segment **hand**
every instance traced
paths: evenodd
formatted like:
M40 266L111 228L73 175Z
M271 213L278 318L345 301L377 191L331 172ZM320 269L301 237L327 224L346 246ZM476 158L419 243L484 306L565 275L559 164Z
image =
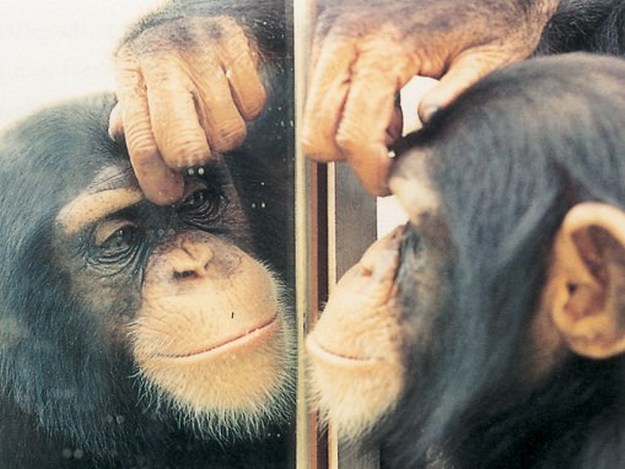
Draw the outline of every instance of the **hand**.
M180 172L183 168L205 164L211 159L211 153L228 151L240 145L246 136L246 122L258 116L265 104L266 94L258 72L259 56L257 49L234 19L224 16L212 18L186 18L154 26L127 40L116 55L117 89L118 104L111 115L109 132L116 141L124 136L137 179L147 198L158 204L169 204L181 199L183 192L183 180Z
M475 1L461 2L454 0L395 0L387 1L355 0L328 0L326 7L319 19L313 51L311 79L304 116L303 151L313 159L324 162L347 160L370 193L380 195L388 193L386 182L390 162L388 145L399 136L396 97L400 89L415 75L441 79L424 97L419 106L420 118L425 122L439 109L445 107L463 91L492 70L530 55L537 45L543 28L557 6L557 0L535 0L530 7L522 6L520 0Z

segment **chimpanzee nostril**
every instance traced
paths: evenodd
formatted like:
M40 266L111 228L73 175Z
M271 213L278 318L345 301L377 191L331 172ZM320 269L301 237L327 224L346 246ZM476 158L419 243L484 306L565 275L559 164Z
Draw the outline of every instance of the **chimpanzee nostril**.
M214 253L210 247L202 244L194 243L183 243L177 251L175 258L172 263L172 273L174 281L188 280L203 277L210 268L211 261Z
M182 280L186 279L197 278L199 274L195 271L191 270L186 270L184 271L180 271L182 272L175 271L173 275L175 280Z

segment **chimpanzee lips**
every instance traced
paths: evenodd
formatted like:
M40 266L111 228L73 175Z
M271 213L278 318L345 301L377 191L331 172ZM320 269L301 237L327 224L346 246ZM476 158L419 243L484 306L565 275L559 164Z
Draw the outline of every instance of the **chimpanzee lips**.
M310 335L306 343L308 352L320 359L320 360L333 363L338 365L342 364L347 365L361 364L362 365L370 365L383 359L376 357L372 357L352 355L344 352L339 352L332 350L318 342L315 337Z
M272 335L279 327L278 315L276 312L272 317L265 321L257 324L244 331L225 338L215 343L210 344L203 348L185 353L167 354L159 354L157 358L179 359L181 360L190 359L194 360L210 356L214 353L221 353L244 346L252 345L257 342L267 341L267 337Z

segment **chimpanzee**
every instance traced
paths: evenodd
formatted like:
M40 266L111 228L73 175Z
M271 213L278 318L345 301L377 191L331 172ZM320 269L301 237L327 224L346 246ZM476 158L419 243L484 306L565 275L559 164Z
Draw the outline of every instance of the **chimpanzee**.
M124 145L111 142L107 132L113 97L107 95L78 100L42 111L13 126L0 136L0 385L0 467L14 468L107 467L250 467L290 467L289 417L293 403L294 351L292 316L286 299L283 272L274 273L271 264L283 269L289 242L289 201L282 192L286 166L274 164L260 137L231 154L221 155L209 164L187 170L182 201L161 207L146 200L132 171ZM284 136L274 138L270 151L282 159L287 140L275 115L269 112L255 123L262 130ZM273 246L256 243L261 237L269 237Z
M400 89L416 75L431 77L438 80L423 96L418 106L420 118L425 122L439 109L446 106L466 88L493 70L536 53L559 53L577 50L621 54L624 49L624 0L493 0L487 1L421 0L320 0L315 3L320 14L317 21L301 140L303 151L316 161L348 161L368 192L378 195L388 194L387 181L391 160L388 156L388 147L401 132L399 112L395 99Z
M307 341L320 404L347 441L367 436L381 445L385 467L522 468L621 468L625 460L625 144L625 63L621 59L577 53L529 60L494 73L475 85L419 131L400 141L389 184L409 215L409 223L377 242L338 284L320 320Z

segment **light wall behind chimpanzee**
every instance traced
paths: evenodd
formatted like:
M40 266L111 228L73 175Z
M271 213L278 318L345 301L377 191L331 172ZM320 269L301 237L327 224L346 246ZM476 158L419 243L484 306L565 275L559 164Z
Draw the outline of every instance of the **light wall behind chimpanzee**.
M143 13L164 2L160 0L54 0L43 2L39 0L5 0L0 3L0 59L3 65L0 69L0 89L2 100L0 111L0 128L15 118L40 108L45 104L101 90L112 90L114 78L111 57L117 42L122 36L124 29ZM81 37L83 41L76 41L76 37Z

